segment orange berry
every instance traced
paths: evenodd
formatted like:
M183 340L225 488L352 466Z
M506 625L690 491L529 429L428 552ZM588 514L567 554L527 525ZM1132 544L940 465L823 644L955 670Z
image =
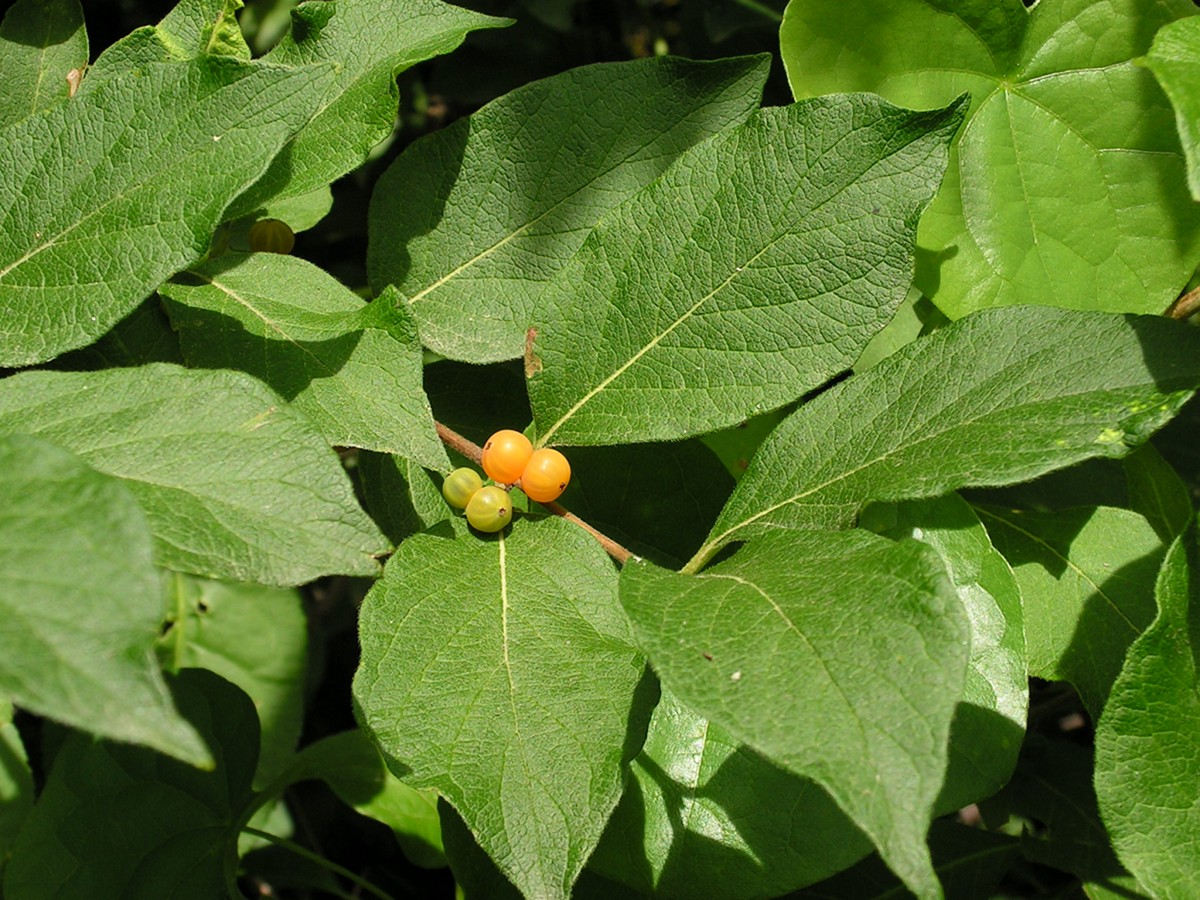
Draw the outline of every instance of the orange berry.
M563 454L553 448L544 448L533 452L529 458L521 478L521 488L530 499L544 503L552 501L561 495L569 483L571 472L569 463Z
M506 429L497 432L490 437L484 446L481 459L481 464L486 473L498 484L513 484L520 478L533 451L531 442L521 433Z

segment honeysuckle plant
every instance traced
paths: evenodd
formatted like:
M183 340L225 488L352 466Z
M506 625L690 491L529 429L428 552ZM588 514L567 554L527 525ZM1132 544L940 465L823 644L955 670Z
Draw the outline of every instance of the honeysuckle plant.
M522 84L441 127L397 125L402 85L422 97L421 65L462 68L513 20L428 0L308 0L297 5L191 0L107 46L91 46L80 0L17 0L0 23L0 848L3 897L413 896L528 897L1028 896L1080 888L1089 896L1200 896L1200 555L1195 514L1200 343L1192 278L1200 256L1196 115L1200 105L1200 15L1190 0L836 0L708 4L711 28L747 16L779 36L756 54L701 60L663 54L576 66ZM324 781L335 805L387 826L350 859L313 842L302 783ZM328 265L333 182L349 174L371 190L355 278ZM513 7L567 33L573 5ZM764 106L763 86L779 63L795 102ZM491 434L508 443L480 459Z

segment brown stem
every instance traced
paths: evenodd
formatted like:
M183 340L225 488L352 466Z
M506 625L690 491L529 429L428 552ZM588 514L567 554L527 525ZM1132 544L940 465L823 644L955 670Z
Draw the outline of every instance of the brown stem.
M443 424L435 421L435 426L439 437L445 445L455 450L475 463L480 464L482 448Z
M1196 287L1178 298L1166 310L1163 315L1179 320L1184 320L1200 310L1200 287Z
M540 504L552 514L562 517L582 528L594 537L609 555L620 565L624 565L634 554L556 502ZM441 423L435 421L436 430L442 443L479 465L482 450L479 446Z

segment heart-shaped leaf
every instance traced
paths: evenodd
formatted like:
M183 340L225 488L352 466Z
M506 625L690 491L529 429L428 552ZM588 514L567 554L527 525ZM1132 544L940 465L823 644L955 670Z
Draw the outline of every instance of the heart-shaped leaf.
M872 0L791 0L781 30L781 51L796 98L850 90L875 90L895 103L920 108L939 106L966 90L972 94L971 114L956 143L944 184L920 223L917 285L953 318L986 307L1035 302L1078 309L1158 313L1170 303L1193 271L1200 246L1200 215L1187 193L1183 158L1167 100L1147 70L1135 64L1160 26L1197 12L1190 0L1058 0L1030 5L1018 0L894 0L882 8Z
M469 533L450 540L423 534L404 540L363 603L360 614L361 663L353 684L358 715L398 776L414 787L436 789L455 806L481 845L509 879L528 896L566 898L622 792L625 765L641 745L650 709L637 689L645 670L616 597L616 574L609 559L589 535L559 517L540 520L519 519L507 532L485 539Z

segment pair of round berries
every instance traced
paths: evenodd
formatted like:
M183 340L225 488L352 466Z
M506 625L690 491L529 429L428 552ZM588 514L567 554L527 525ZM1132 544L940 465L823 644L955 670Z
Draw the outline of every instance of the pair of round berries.
M519 484L526 495L537 502L550 502L562 494L570 480L570 465L559 451L547 448L534 451L530 441L523 435L513 430L503 430L494 434L484 445L481 462L486 473L498 484L510 485ZM452 471L443 482L443 497L453 506L465 510L469 524L481 532L495 532L504 528L512 518L512 508L508 492L500 486L483 486L481 477L472 469L465 467Z

